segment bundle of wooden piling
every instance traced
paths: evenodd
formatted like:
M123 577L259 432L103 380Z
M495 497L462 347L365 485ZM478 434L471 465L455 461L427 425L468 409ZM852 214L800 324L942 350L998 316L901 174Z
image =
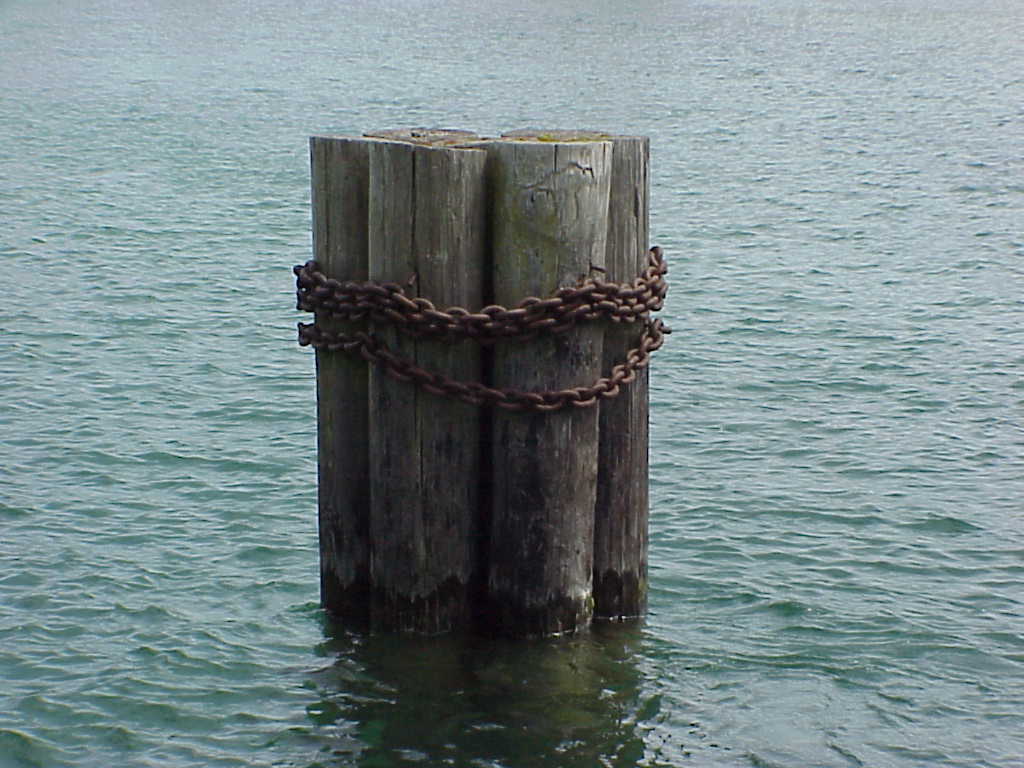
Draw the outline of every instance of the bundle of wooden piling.
M583 629L594 618L621 619L641 616L646 604L648 484L648 386L645 366L619 394L591 408L568 407L551 413L505 411L443 397L392 375L363 356L321 346L317 351L319 498L322 603L328 611L353 628L430 633L467 629L518 636L547 635ZM429 298L435 307L514 306L526 296L547 297L596 273L609 282L630 283L647 268L649 143L646 138L575 132L520 131L487 141L464 131L386 131L358 137L317 136L311 139L314 256L321 270L335 280L400 283L407 295ZM396 325L356 313L344 319L318 312L317 327L343 334L365 334L417 366L453 380L477 381L494 390L558 391L596 381L621 363L641 333L638 323L581 323L562 333L484 346L405 334Z

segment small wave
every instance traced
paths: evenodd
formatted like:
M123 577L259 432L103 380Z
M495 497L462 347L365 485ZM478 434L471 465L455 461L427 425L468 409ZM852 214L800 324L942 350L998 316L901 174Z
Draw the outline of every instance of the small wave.
M950 534L970 533L983 531L985 529L962 519L949 516L930 516L926 519L900 525L904 529L927 532Z
M5 764L9 758L14 766L38 767L66 764L66 760L62 755L62 751L38 738L15 729L0 729L0 755L4 756Z

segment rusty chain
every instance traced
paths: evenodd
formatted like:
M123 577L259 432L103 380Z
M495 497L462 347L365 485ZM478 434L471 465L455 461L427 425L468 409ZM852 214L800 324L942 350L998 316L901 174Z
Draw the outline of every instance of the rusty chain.
M298 309L317 313L318 318L353 321L365 319L392 325L413 338L438 338L453 342L469 338L484 346L503 340L528 340L541 333L564 333L580 322L606 318L615 322L644 323L638 345L626 352L626 360L590 386L542 392L491 388L477 382L459 382L394 355L378 337L364 331L346 332L326 329L316 324L298 323L299 345L360 355L369 362L381 365L393 378L414 382L427 391L477 405L489 404L508 410L546 412L569 406L588 407L618 394L622 385L632 382L638 370L648 364L651 353L660 348L669 329L649 315L661 308L667 291L667 264L659 247L649 250L647 269L631 283L623 285L591 278L574 287L563 287L546 300L530 296L511 309L492 304L474 313L458 306L439 311L428 299L407 297L403 286L395 282L340 281L324 276L315 260L295 267Z

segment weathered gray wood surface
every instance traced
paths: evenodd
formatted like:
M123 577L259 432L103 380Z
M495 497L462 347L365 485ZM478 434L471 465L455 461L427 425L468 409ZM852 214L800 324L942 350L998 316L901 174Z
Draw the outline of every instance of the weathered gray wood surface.
M480 408L426 392L410 383L393 379L375 365L370 371L370 525L372 568L371 624L376 629L437 633L463 627L470 617L469 598L478 559L479 523ZM439 308L454 306L481 307L486 224L485 193L485 152L475 149L449 147L451 136L440 136L435 144L423 135L411 144L405 136L388 133L397 140L369 140L369 273L372 280L406 283L408 295L428 297ZM460 380L480 381L480 350L472 343L449 344L441 341L412 340L387 323L372 329L397 354L426 369Z
M546 635L585 627L592 615L593 521L598 453L598 410L570 408L547 415L493 412L492 434L494 469L488 594L492 630L515 635ZM563 286L574 285L605 262L612 145L607 142L556 142L523 140L496 141L488 145L492 239L494 302L511 307L527 296L546 296ZM493 386L539 391L591 384L600 375L603 328L583 325L559 336L543 336L524 344L504 343L494 348Z
M340 351L317 350L318 476L321 599L325 608L356 629L369 626L369 523L367 362ZM342 280L364 280L368 277L367 254L368 143L357 138L317 136L310 139L314 255L327 276ZM350 332L364 325L318 318L317 322L330 328Z
M648 368L638 370L635 381L623 387L618 397L602 401L600 408L600 440L597 501L595 509L594 566L595 617L621 619L642 616L646 606L647 585L648 515ZM630 283L646 268L648 243L649 141L646 137L615 137L612 141L612 179L609 206L606 277L611 282ZM639 323L610 323L606 328L603 344L603 375L609 375L613 366L623 362L629 349L636 346L643 329Z

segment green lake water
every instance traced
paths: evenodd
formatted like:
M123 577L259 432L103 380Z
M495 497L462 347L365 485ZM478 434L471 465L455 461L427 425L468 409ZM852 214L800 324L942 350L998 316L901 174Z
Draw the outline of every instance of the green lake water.
M693 766L697 768L1008 768L1024 765L1024 180L1024 5L1014 0L811 0L514 3L140 0L0 0L0 766L475 766ZM582 637L525 643L351 636L328 624L318 606L313 357L295 343L292 265L310 258L308 135L421 125L466 128L487 134L534 125L650 135L652 144L651 237L669 256L671 293L663 316L675 331L652 365L650 614L641 626L604 626Z

